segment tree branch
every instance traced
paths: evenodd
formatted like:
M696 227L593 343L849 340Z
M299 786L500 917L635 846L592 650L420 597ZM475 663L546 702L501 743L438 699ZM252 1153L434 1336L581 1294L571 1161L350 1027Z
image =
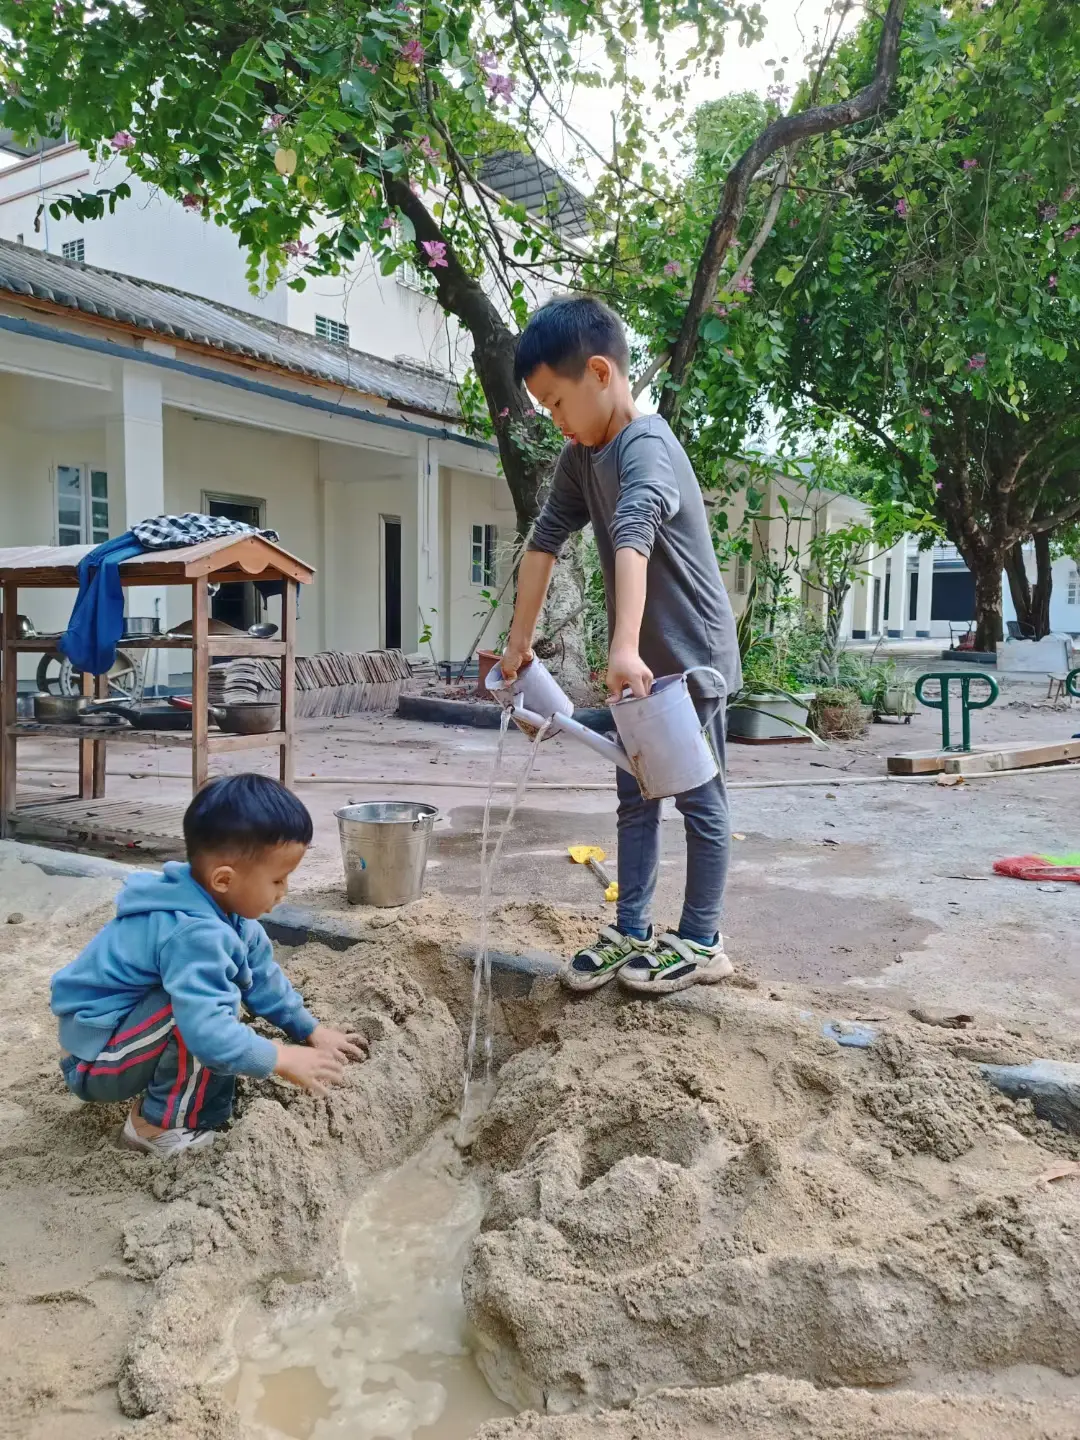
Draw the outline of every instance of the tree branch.
M851 98L828 106L818 106L774 120L755 139L728 174L720 202L697 269L691 296L672 354L670 369L675 384L667 388L661 398L660 413L671 420L679 405L679 388L688 374L696 353L702 317L716 292L722 265L745 209L751 183L767 159L777 151L814 136L855 124L874 115L887 98L898 64L900 35L906 0L890 0L882 26L873 81Z

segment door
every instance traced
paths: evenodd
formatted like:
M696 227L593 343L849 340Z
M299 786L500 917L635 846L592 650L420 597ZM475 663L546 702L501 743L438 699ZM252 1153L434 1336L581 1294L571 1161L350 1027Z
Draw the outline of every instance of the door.
M881 632L881 577L874 577L873 586L873 625L871 633L876 636Z
M382 516L383 603L383 648L388 649L400 649L402 641L402 579L401 522L399 517Z
M248 581L221 585L211 601L210 613L213 618L228 624L238 630L246 630L259 620L261 607L259 597L254 585ZM205 513L212 516L220 516L259 528L263 528L264 501L251 498L207 495L203 497Z

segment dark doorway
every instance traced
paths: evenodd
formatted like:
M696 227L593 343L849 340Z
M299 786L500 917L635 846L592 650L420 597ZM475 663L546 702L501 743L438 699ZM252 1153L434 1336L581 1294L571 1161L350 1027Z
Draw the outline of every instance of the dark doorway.
M950 571L935 571L931 613L931 619L959 622L973 620L975 612L975 592L974 577L967 569Z
M383 607L384 629L383 646L387 649L400 649L402 641L402 603L401 582L402 576L401 555L401 519L383 516Z
M881 577L874 577L873 586L873 598L872 635L880 635L882 618L881 609Z
M918 571L912 571L910 575L909 608L908 620L913 621L917 620L918 604L918 597L919 575Z
M211 617L240 630L246 630L259 620L260 604L255 586L249 582L223 584L211 601ZM205 514L220 516L262 529L263 503L257 500L250 499L204 496Z

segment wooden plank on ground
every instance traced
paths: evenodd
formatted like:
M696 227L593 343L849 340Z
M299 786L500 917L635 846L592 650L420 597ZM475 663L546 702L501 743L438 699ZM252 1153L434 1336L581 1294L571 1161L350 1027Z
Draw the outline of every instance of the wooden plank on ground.
M951 753L933 750L914 751L886 756L887 773L891 775L916 775L940 773L945 769L945 764Z
M944 767L946 773L959 774L989 773L1064 763L1070 761L1080 760L1080 740L1071 740L1047 744L1031 744L990 747L968 753L953 754L947 757Z

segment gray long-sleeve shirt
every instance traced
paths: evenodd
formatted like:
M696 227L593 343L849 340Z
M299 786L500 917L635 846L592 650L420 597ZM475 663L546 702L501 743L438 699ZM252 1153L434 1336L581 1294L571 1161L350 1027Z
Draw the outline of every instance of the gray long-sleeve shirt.
M638 416L600 450L568 443L557 462L551 490L534 528L529 548L558 556L570 534L592 524L605 583L610 639L615 619L615 551L630 548L648 558L646 598L639 645L641 657L657 678L703 664L721 671L733 696L742 682L734 620L713 547L702 494L687 455L666 422L657 415ZM706 675L691 681L696 694L717 695L719 687Z

